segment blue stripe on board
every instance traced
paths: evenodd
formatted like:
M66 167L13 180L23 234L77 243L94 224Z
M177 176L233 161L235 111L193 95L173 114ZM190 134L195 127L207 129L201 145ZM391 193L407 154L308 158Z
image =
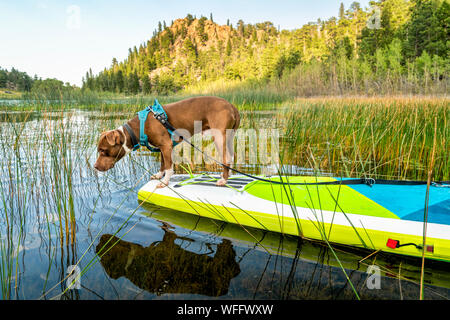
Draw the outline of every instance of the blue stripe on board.
M423 221L426 190L426 185L405 186L399 185L375 185L371 187L364 185L353 185L349 186L358 192L371 199L392 212L402 219L417 221ZM444 224L450 225L450 188L437 187L431 186L430 193L428 215L428 222Z
M445 200L436 204L429 206L428 211L428 222L444 224L450 224L450 198L449 200ZM424 217L424 209L421 209L406 216L401 219L409 220L418 221L422 222Z

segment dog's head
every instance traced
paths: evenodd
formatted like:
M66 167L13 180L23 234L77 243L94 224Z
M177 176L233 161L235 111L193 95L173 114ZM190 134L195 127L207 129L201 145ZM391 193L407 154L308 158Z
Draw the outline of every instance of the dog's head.
M126 151L124 147L125 138L123 133L118 130L110 130L112 131L103 132L100 137L97 150L99 155L94 166L94 168L100 171L106 171L114 167L115 163L126 155Z

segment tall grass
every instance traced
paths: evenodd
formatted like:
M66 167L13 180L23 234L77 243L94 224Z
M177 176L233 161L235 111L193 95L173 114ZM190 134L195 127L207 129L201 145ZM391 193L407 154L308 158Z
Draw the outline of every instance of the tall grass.
M19 271L19 258L26 234L25 224L28 212L27 206L31 199L31 196L27 187L27 172L22 169L26 166L29 160L21 151L19 137L23 132L25 127L24 123L19 123L11 126L13 133L10 143L1 143L2 152L0 181L2 213L0 217L0 267L1 295L2 299L9 299L13 297L16 292L18 285L17 280Z
M427 165L432 152L434 126L433 119L437 118L437 139L434 169L436 180L450 180L450 124L450 105L448 99L440 98L395 97L385 98L339 98L326 98L298 99L293 103L285 115L280 112L280 117L285 117L285 130L281 149L285 153L284 158L292 164L310 167L317 166L323 170L327 170L339 176L347 176L351 177L365 175L381 178L427 180Z
M77 234L80 218L84 221L93 212L83 210L86 206L84 202L93 198L96 202L103 193L108 193L110 187L103 177L99 177L90 165L96 155L96 141L101 131L112 127L116 127L123 117L122 113L107 116L98 113L86 115L75 110L40 105L36 110L0 113L0 283L2 299L13 299L21 295L18 291L22 272L21 267L27 247L40 243L49 258L47 277L57 272L64 278L67 266L77 263ZM132 176L135 166L118 165L115 174L122 177ZM149 167L147 157L136 157L135 162L145 167ZM43 293L47 285L47 279L44 284ZM54 262L59 256L60 262Z

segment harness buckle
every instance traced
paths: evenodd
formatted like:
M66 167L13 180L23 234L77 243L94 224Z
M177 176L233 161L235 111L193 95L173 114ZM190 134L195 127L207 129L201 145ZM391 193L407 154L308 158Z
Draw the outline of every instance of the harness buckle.
M167 115L159 113L157 113L153 112L154 116L154 118L161 122L163 124L165 124L167 120Z
M375 179L371 178L365 178L365 181L364 181L366 185L369 185L367 186L372 187L376 183Z
M431 186L442 188L450 188L450 184L441 183L433 182L432 181Z

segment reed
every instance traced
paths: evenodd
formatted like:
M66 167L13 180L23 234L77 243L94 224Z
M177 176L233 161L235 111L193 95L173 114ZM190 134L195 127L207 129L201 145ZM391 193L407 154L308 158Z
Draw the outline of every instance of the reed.
M310 188L306 185L310 205L310 209L315 218L315 221L311 220L308 222L311 222L317 230L321 237L321 239L326 245L332 254L338 264L351 288L357 300L361 299L355 287L347 273L331 242L329 241L333 223L331 223L328 227L324 221L321 206L320 194L318 185L315 187ZM298 231L298 235L303 239L312 240L304 237L301 226L303 221L307 221L305 217L300 215L295 204L294 192L291 185L289 183L289 179L283 171L283 160L279 159L281 164L278 169L277 175L280 181L284 182L282 190L282 196L285 196L288 200L289 206L295 220ZM333 213L334 216L339 205L340 185L336 199L328 188L327 189L335 202L335 210ZM365 243L362 238L345 213L342 211L352 226L364 247L366 247ZM275 200L275 204L278 208L277 200L273 191L273 186L272 188L273 198ZM280 222L283 217L279 214L277 208L278 218ZM314 204L314 199L318 199L318 203ZM314 192L317 192L316 196L312 196ZM316 205L318 205L319 209L315 209ZM317 172L316 170L316 183L317 181Z
M430 187L432 179L435 155L436 137L436 128L437 118L435 118L434 132L433 139L433 146L431 158L429 166L427 182L427 186L426 193L424 209L423 226L422 260L421 269L420 292L420 300L423 300L423 285L425 268L424 263L425 265L425 251L426 245L427 229L428 217L429 197Z
M372 177L396 179L427 180L427 165L432 152L433 119L437 117L437 128L436 157L434 166L435 180L449 180L450 144L449 140L450 132L448 122L450 114L449 102L447 99L394 97L390 98L329 98L297 99L285 113L285 127L282 148L289 163L303 166L311 161L311 152L318 167L339 176L356 176L367 175Z
M26 233L25 224L28 213L27 206L31 198L26 184L27 178L27 173L22 170L28 161L27 157L20 150L18 141L16 138L11 145L2 144L2 152L4 156L2 160L1 171L0 187L2 191L0 195L2 207L0 221L0 249L1 253L0 268L1 293L3 299L11 299L17 292L18 285L17 278L19 271L19 262L21 251L21 247ZM9 129L19 135L24 131L24 123L10 124ZM13 150L5 150L8 148Z
M31 109L21 112L10 112L0 113L0 232L0 271L1 299L17 299L21 273L21 266L27 246L34 245L27 237L37 237L49 257L47 278L54 264L59 265L62 276L66 270L64 264L73 264L76 260L76 249L77 219L84 219L83 201L93 195L91 188L97 184L90 183L86 189L86 181L92 182L99 179L97 175L89 166L90 156L95 155L95 142L100 131L112 121L115 126L116 117L104 117L98 125L90 126L86 125L87 117L80 115L79 111L40 105L37 110ZM61 257L61 263L54 263L57 256ZM46 278L43 290L48 286Z

